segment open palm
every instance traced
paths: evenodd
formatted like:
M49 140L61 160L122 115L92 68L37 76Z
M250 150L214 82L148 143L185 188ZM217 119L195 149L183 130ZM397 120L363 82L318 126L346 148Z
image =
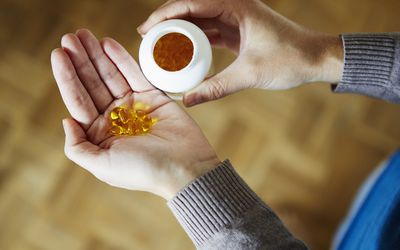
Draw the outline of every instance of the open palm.
M63 122L66 135L65 152L68 158L89 171L99 179L111 185L134 190L148 191L169 199L186 184L217 165L219 161L210 145L195 122L179 106L163 93L155 88L144 78L137 63L121 45L109 37L100 42L90 31L83 29L73 34L65 34L61 41L62 48L53 50L51 58L53 72L65 104L74 119L65 119ZM113 136L109 133L110 123L108 117L110 112L115 106L124 105L131 105L139 102L148 105L148 112L150 116L157 118L158 122L154 125L149 134L138 136Z

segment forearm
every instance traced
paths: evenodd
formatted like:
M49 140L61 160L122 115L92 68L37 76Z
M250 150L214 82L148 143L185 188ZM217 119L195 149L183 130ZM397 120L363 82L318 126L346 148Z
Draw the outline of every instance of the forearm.
M305 245L290 234L283 224L267 205L261 201L258 197L243 181L233 169L229 162L226 161L213 170L212 170L188 185L175 196L168 204L175 215L198 249L306 249Z

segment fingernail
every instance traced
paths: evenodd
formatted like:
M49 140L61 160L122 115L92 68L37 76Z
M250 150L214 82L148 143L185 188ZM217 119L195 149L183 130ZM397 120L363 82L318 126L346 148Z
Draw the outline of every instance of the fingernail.
M51 51L51 56L55 55L56 52L57 54L57 52L59 49L60 48L56 48Z
M141 24L141 25L137 27L137 32L140 34L142 34L142 28L143 24Z
M195 105L201 103L202 99L201 96L195 93L191 93L193 94L189 94L185 99L184 97L184 102L185 106L190 107Z
M65 130L66 125L66 121L67 123L66 119L62 119L62 125Z
M84 29L85 28L80 28L76 30L75 33L77 36L78 34L78 33L82 32Z

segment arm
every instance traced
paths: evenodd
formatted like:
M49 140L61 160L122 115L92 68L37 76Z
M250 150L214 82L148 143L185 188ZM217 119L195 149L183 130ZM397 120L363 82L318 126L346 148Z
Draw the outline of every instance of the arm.
M345 50L343 75L339 84L333 86L333 90L338 93L349 92L362 94L378 98L396 103L400 103L400 33L383 33L379 34L342 34L344 50Z
M272 90L278 90L292 88L309 82L325 82L331 84L340 84L335 88L335 92L353 92L367 95L398 103L400 102L399 80L400 64L400 33L386 34L361 34L343 35L343 40L338 36L310 30L280 15L259 0L197 0L193 1L183 0L179 1L170 1L152 13L148 19L137 30L143 35L155 24L166 19L175 18L183 18L191 20L205 31L213 47L226 47L238 55L235 61L225 69L214 76L207 79L195 89L185 94L184 102L187 107L204 102L217 99L247 88L256 88Z
M229 249L233 250L246 249L308 249L305 245L293 236L285 227L276 215L246 184L234 170L229 161L226 160L218 165L218 167L198 178L188 185L182 190L172 199L167 203L178 220L190 237L198 249L205 249L209 250L220 249Z

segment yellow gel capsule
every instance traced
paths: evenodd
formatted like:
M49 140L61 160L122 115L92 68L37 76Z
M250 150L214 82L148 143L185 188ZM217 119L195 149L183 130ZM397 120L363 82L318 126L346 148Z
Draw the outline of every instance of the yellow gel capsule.
M114 111L113 110L110 114L110 116L112 120L116 120L119 119L118 113Z
M142 119L144 123L152 123L152 118L148 116L146 116Z
M121 128L118 126L112 126L110 129L111 134L116 135L120 135L122 132Z
M117 120L113 120L111 124L113 125L111 126L122 126L123 124L118 118Z
M134 135L137 128L138 128L138 124L137 124L133 122L129 124L129 133L132 135Z
M134 109L130 109L132 110L129 110L129 112L132 118L132 120L136 120L137 118L136 111Z
M149 106L144 104L145 103L138 102L134 104L133 107L134 110L146 110L150 107Z
M128 136L136 135L140 135L148 133L157 120L157 119L152 118L146 114L146 106L140 103L133 106L136 108L125 106L115 107L110 114L111 126L109 132L113 135L130 135ZM139 109L135 107L144 107L145 109Z
M136 113L137 117L142 118L145 116L145 111L140 109L136 110Z
M121 109L118 114L119 117L121 122L125 124L128 123L129 120L131 120L131 116L129 112L126 111L128 110L122 109Z
M143 124L142 128L143 132L146 132L150 130L150 125L148 124Z

